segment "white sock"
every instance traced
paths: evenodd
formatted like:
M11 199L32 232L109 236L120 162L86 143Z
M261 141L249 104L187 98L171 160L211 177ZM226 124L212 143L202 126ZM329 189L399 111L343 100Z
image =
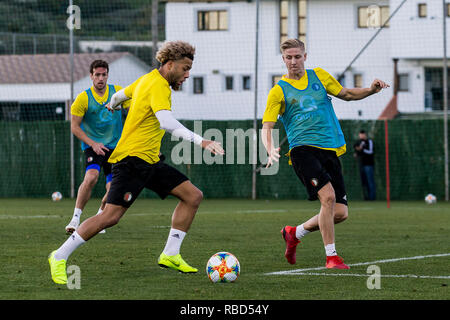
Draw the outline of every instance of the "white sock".
M181 245L186 234L186 232L172 228L171 227L166 245L163 251L163 253L170 256L179 254L180 249Z
M302 224L298 226L297 225L296 231L296 235L297 239L300 239L307 234L311 232L305 229L304 228L303 224Z
M335 247L335 243L331 243L333 244L329 244L325 246L326 255L329 256L335 256L337 255Z
M79 220L81 216L82 212L82 209L76 208L75 207L72 220L75 219Z
M55 260L59 260L63 259L67 261L68 257L80 246L85 243L85 240L81 238L81 236L75 231L63 244L56 252L55 255Z

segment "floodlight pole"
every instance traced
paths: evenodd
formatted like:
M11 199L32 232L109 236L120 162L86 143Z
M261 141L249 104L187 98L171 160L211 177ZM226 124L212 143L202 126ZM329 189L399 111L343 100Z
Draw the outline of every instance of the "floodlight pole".
M152 0L152 19L151 24L152 28L151 32L152 36L152 66L155 68L159 67L158 66L158 62L156 59L156 53L158 49L158 9L159 1L157 0Z
M445 165L444 169L445 175L445 201L449 201L449 167L448 169L449 161L448 138L448 83L447 52L446 29L447 5L445 0L442 1L443 5L443 103L444 125L444 145Z
M70 54L70 78L71 76L70 85L70 105L73 103L74 97L74 49L73 40L74 42L73 35L73 27L69 29ZM74 145L74 137L71 131L70 132L70 189L70 197L73 198L75 197L75 180ZM69 5L72 9L73 0L69 0ZM69 108L70 111L70 106Z
M258 144L258 129L257 120L258 98L258 65L259 43L259 18L260 0L255 0L256 10L256 21L255 44L255 56L254 89L254 112L253 127L254 131L253 138L253 154L248 156L253 156L252 167L252 200L255 200L257 196L256 188L257 172L257 166Z

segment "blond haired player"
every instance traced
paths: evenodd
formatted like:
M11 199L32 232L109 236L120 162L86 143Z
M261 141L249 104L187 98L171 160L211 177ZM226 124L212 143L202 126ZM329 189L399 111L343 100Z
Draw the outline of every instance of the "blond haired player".
M203 196L201 191L190 182L187 177L174 168L160 161L159 156L161 140L166 130L173 135L188 140L215 154L225 154L219 143L205 139L187 129L172 116L171 107L171 88L176 91L188 77L193 63L195 50L190 44L180 41L166 42L157 53L157 58L162 66L141 77L128 87L116 93L108 107L111 111L117 109L117 105L128 98L132 98L130 108L121 138L109 160L113 165L113 177L105 208L102 214L94 216L86 220L61 247L50 254L49 259L52 278L55 283L67 284L66 262L70 254L100 231L116 224L136 199L144 188L154 190L162 199L171 194L180 200L172 215L172 224L165 247L158 260L158 264L162 267L174 269L183 273L191 273L199 271L185 262L180 254L180 248L184 238L192 223Z
M383 81L375 79L369 88L344 88L327 72L320 68L305 70L304 63L307 56L303 42L297 39L288 39L281 44L282 57L288 72L271 90L268 97L266 109L263 118L263 142L269 156L268 166L279 160L279 150L274 147L272 141L272 130L279 116L284 126L288 137L290 159L295 172L306 188L309 196L309 200L319 200L321 205L320 212L302 224L295 226L285 226L281 231L286 244L285 257L290 264L296 264L296 248L302 237L310 232L320 230L326 254L326 268L345 269L349 268L337 254L335 247L334 224L344 221L348 216L347 199L339 156L345 153L346 145L343 133L335 114L328 94L347 101L363 99L388 87Z

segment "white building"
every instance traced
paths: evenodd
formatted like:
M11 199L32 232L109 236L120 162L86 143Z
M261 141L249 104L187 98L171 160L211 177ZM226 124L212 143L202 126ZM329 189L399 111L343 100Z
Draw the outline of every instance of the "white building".
M188 1L168 0L166 6L166 40L184 40L193 44L197 50L190 78L185 84L182 91L172 94L173 109L179 119L252 119L256 110L257 117L262 118L268 92L286 70L279 49L280 41L285 38L299 38L305 41L307 54L306 68L321 67L337 78L349 65L357 57L345 74L345 78L340 82L347 87L368 87L375 78L387 81L392 87L360 101L346 102L333 97L335 111L339 119L377 119L388 106L403 113L422 112L433 109L442 109L442 103L439 99L439 87L442 92L442 64L443 48L442 25L443 19L442 2L435 0L383 0L374 2L370 0L260 0L258 39L258 60L257 77L255 73L256 49L256 4L255 0L241 1ZM399 91L394 99L394 59L398 59ZM396 9L396 13L384 29L379 28ZM450 19L447 19L447 33L450 34ZM255 88L257 84L257 102L255 103Z

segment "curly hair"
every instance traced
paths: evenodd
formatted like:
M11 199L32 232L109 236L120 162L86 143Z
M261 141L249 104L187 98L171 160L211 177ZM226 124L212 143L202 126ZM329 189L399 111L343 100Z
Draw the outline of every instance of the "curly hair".
M305 51L305 45L301 40L297 39L288 39L284 41L283 41L280 46L281 52L283 52L288 49L295 48L299 48Z
M174 61L182 59L186 57L194 61L195 48L187 42L181 41L171 41L163 44L156 54L156 58L158 62L160 62L162 66L170 60Z

